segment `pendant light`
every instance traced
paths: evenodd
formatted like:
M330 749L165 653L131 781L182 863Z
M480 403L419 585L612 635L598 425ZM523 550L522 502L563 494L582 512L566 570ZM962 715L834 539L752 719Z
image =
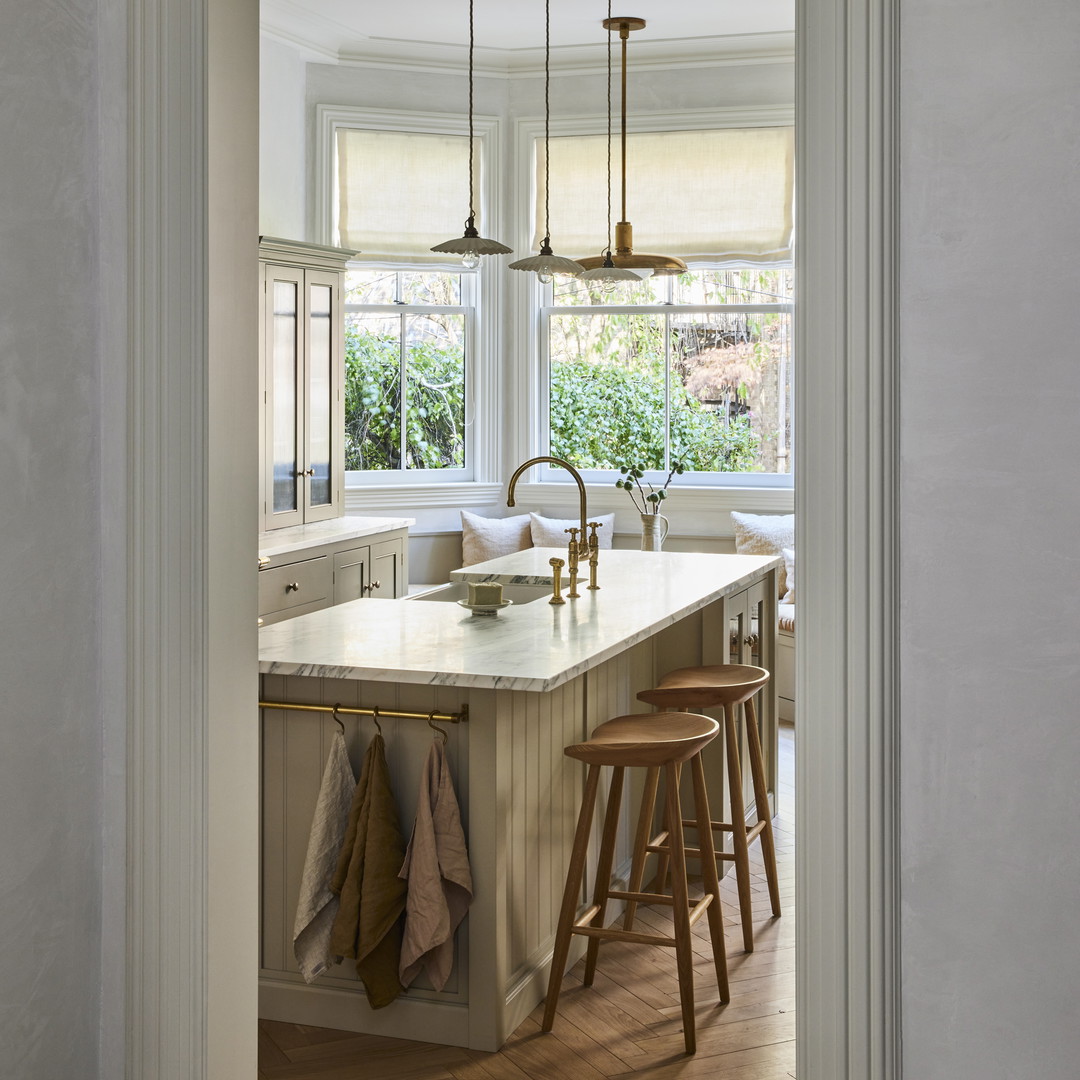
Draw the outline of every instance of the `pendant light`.
M472 269L479 265L481 256L510 253L512 249L494 240L480 237L475 225L474 192L474 146L473 123L474 95L474 0L469 0L469 73L468 77L469 91L468 108L469 128L469 216L465 223L464 236L433 246L430 251L461 255L464 267Z
M608 17L603 24L609 33L613 30L618 30L621 43L621 160L622 219L616 224L616 248L613 256L608 252L602 257L593 256L578 260L587 269L602 267L609 261L616 267L641 270L659 275L675 275L687 272L687 265L677 257L633 251L632 224L627 220L626 201L627 93L627 42L631 31L642 29L646 24L645 19L630 17L610 17L610 0ZM610 91L610 69L609 65L609 95Z
M536 272L540 283L547 284L551 282L555 274L581 275L582 265L572 260L554 255L550 245L550 76L550 0L545 0L545 133L544 138L545 160L545 207L544 222L545 234L541 244L539 254L509 264L510 269Z
M616 281L641 281L642 275L614 264L611 249L611 223L612 219L611 196L611 155L612 121L611 94L612 81L611 28L606 23L607 29L607 213L606 219L607 243L599 264L587 269L579 275L581 280L602 282L606 289L611 289ZM595 259L581 259L578 264L585 265L595 263ZM611 0L608 0L608 14L610 23Z

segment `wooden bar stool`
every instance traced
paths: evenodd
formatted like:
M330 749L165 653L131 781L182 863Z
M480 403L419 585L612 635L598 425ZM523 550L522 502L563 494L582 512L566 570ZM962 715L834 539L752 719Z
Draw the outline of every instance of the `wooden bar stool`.
M637 698L665 710L689 710L710 707L724 707L730 822L710 822L712 829L698 829L699 841L713 830L732 833L733 852L714 849L716 858L735 862L744 947L747 952L753 951L753 925L748 845L760 836L773 917L781 915L775 851L764 766L753 697L771 676L766 669L748 665L717 665L676 669L663 677L658 687L638 693ZM660 853L659 888L663 890L669 851L675 838L669 826L649 841L660 771L654 767L648 771L644 788L629 887L630 893L640 891L647 852ZM758 820L747 830L744 805L736 713L737 706L745 703L748 751ZM631 930L637 906L632 900L627 907L623 928ZM700 849L684 848L686 855L701 855L703 868L708 859L703 844ZM695 827L703 819L699 813L697 820L683 820L683 826Z
M685 712L617 717L597 727L586 742L565 747L565 754L589 765L557 929L542 1029L552 1030L572 934L589 937L584 978L586 987L593 983L600 941L607 938L675 948L686 1053L693 1054L696 1050L691 928L707 911L720 1001L726 1004L729 994L718 878L710 831L702 841L705 894L690 908L682 833L677 823L682 820L676 769L690 761L697 817L708 820L709 810L700 752L719 732L719 724L710 718ZM671 836L672 896L644 893L639 888L627 892L611 890L611 876L624 776L626 766L664 770L667 780L665 815ZM673 906L674 936L640 933L604 925L608 899ZM605 764L614 768L605 814L593 902L580 917L576 917L601 769Z

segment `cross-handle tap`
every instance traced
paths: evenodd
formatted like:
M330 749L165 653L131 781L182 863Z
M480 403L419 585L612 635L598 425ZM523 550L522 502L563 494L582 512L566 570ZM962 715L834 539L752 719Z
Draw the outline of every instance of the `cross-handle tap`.
M576 526L563 530L571 536L569 543L569 589L566 596L570 599L577 599L580 595L577 589L579 574L579 560L583 541L579 542L578 535L580 530Z
M596 530L602 526L602 522L588 522L590 532L587 544L589 563L589 581L588 589L597 591L600 587L597 582L597 574L599 543Z
M579 539L578 543L571 542L570 548L576 568L578 554L588 554L590 561L591 577L595 577L594 565L597 556L593 553L590 542L585 539L588 519L586 487L580 473L566 460L551 456L537 456L527 460L514 471L508 485L507 507L515 506L514 493L518 479L525 470L536 464L546 462L555 464L565 469L573 478L579 490L580 514ZM573 590L567 595L575 595Z

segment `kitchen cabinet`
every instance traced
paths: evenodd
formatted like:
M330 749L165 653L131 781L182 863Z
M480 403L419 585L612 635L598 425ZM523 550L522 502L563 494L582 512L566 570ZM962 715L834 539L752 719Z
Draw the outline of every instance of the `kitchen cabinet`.
M356 599L402 597L408 593L407 530L413 519L392 519L350 517L265 533L260 538L259 569L259 625L266 625Z
M262 293L260 389L262 408L260 421L262 529L270 530L339 517L343 512L344 456L344 275L347 260L355 253L349 250L262 237L259 249Z
M768 791L775 793L777 768L776 755L772 751L777 744L778 703L777 688L777 650L775 633L763 633L762 628L775 627L777 620L777 602L775 576L770 576L727 598L725 604L728 647L727 663L755 665L770 671L773 676L754 698L757 715L758 732L763 750ZM753 814L754 794L749 768L742 774L744 802L748 809L748 818ZM745 707L740 707L738 720L743 760L747 759ZM775 794L769 813L775 815Z

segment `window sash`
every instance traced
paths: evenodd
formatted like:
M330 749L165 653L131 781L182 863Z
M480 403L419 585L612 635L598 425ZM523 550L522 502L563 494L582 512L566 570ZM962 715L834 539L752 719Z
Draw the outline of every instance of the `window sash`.
M665 380L670 377L670 319L686 314L695 315L777 313L793 315L795 305L789 301L763 304L725 304L699 305L684 304L616 305L542 305L539 310L541 328L540 415L542 438L540 453L551 453L551 427L550 404L551 380L551 319L556 316L649 315L665 321ZM790 488L794 486L794 466L790 442L785 450L793 467L786 473L699 471L687 471L678 477L679 486L704 487L708 486L733 487ZM664 446L664 469L645 470L644 480L658 486L662 484L670 467L671 445L670 420L670 384L665 387ZM612 483L619 474L617 469L577 468L586 483ZM539 467L539 482L569 482L565 471L546 463Z

